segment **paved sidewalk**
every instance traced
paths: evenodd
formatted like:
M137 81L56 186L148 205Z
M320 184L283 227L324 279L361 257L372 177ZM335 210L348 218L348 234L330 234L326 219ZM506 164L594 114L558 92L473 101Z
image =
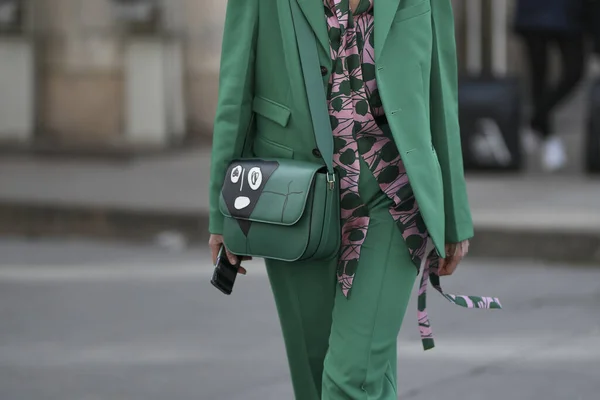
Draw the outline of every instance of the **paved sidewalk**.
M172 155L136 159L127 162L73 161L19 157L6 157L0 161L0 233L45 235L49 234L68 235L150 237L164 230L173 230L181 232L192 240L206 240L210 159L209 149L203 149ZM535 173L509 175L487 174L468 174L468 188L477 236L473 250L481 255L512 255L522 257L537 257L540 252L547 253L546 258L588 261L600 259L600 179L569 173L553 176Z
M210 160L210 149L205 149L176 154L133 159L129 161L69 160L19 157L6 157L0 160L0 199L5 202L82 207L98 207L125 210L131 210L205 213L208 209L207 189L209 180Z
M139 211L207 213L208 207L208 190L210 163L210 151L206 149L173 156L142 159L117 164L94 161L69 161L17 158L0 160L0 200L4 202L82 207L97 207ZM531 173L525 174L501 175L493 174L468 174L467 179L471 205L476 222L481 226L498 225L509 227L538 226L542 228L555 228L582 229L594 231L600 229L600 175L596 178L576 175L548 175Z
M213 268L206 248L171 253L149 246L114 245L83 241L43 240L0 240L0 389L1 400L287 400L293 397L280 327L264 264L257 260L247 263L248 275L237 279L232 296L224 296L209 284ZM417 286L413 291L398 343L399 400L591 400L599 398L600 320L597 316L600 305L600 269L579 267L568 262L550 267L542 263L519 260L494 260L468 257L455 276L443 280L445 288L451 293L492 295L500 297L505 310L468 310L450 305L433 291L427 301L437 346L432 351L423 352L416 319Z

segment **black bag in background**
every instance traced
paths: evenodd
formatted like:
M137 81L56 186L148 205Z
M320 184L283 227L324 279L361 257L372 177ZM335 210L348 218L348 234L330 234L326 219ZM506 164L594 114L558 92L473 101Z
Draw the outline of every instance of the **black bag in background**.
M483 78L461 78L459 93L459 111L464 165L466 170L486 170L515 171L521 169L522 161L520 144L521 106L521 99L518 80L509 78Z
M466 8L467 46L467 76L459 80L459 112L463 157L465 170L482 170L513 171L521 169L521 149L520 140L521 116L521 92L517 79L507 77L507 31L508 19L506 3L501 1L494 1L487 3L490 7L491 25L482 23L483 13L481 0L468 0L463 3ZM483 62L482 40L483 36L483 26L491 28L491 72L484 71Z
M593 83L590 89L588 101L588 120L584 151L585 157L585 168L588 173L600 173L600 79Z

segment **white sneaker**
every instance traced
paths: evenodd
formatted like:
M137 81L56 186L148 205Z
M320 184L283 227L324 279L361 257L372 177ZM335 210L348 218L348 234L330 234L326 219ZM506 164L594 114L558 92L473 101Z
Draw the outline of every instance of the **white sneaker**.
M567 158L565 148L563 143L561 139L555 136L551 136L550 138L546 139L543 145L542 164L543 168L547 171L556 171L563 168L567 162Z

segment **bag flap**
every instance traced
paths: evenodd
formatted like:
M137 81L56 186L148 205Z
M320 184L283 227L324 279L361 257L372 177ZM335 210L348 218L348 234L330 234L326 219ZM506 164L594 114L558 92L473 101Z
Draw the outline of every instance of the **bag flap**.
M233 161L228 167L221 193L219 205L220 210L223 215L237 219L281 225L294 225L301 217L306 207L306 203L315 178L315 174L325 167L314 163L285 159L242 159Z

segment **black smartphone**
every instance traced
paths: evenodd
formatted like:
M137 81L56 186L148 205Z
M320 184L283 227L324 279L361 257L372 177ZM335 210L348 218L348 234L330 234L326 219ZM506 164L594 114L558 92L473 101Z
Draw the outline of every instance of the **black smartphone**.
M232 265L229 261L224 246L222 246L218 254L214 272L210 283L226 295L231 295L240 264L239 261L236 265Z

